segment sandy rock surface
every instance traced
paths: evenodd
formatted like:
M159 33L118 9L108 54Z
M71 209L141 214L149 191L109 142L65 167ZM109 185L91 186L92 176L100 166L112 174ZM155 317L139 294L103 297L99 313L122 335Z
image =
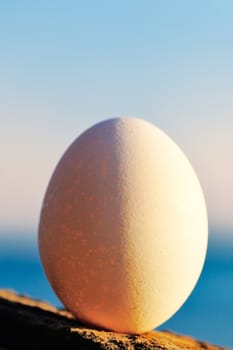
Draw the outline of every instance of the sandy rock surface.
M153 349L158 350L198 349L215 350L224 348L209 344L201 340L196 340L190 337L173 333L168 331L155 331L142 334L123 334L90 328L80 323L67 311L58 309L48 303L38 300L33 299L28 296L16 294L14 291L4 290L0 290L0 350L19 349L54 349L58 348L67 349L93 350L97 349L116 350L118 349L141 350Z

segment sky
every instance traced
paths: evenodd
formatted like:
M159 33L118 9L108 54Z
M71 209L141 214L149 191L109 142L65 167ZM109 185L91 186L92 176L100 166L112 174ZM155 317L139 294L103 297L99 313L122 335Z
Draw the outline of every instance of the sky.
M148 120L166 132L183 150L193 165L202 186L206 200L210 228L218 237L232 236L233 228L233 30L233 2L224 0L215 1L149 0L87 1L9 0L0 3L0 171L0 230L3 234L10 230L17 232L36 232L42 200L50 177L59 159L71 142L88 127L102 120L118 116L134 116Z

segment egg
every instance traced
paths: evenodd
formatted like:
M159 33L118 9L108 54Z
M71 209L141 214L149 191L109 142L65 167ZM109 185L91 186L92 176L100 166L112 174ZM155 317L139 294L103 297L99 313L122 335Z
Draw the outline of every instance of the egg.
M141 118L127 117L120 117L101 121L87 129L74 140L64 152L57 164L48 183L41 208L38 231L38 240L40 257L45 273L52 288L65 307L77 318L87 325L107 330L126 333L139 333L155 329L175 314L187 300L197 283L204 265L208 241L208 220L204 194L197 176L188 158L176 143L164 132L153 124Z

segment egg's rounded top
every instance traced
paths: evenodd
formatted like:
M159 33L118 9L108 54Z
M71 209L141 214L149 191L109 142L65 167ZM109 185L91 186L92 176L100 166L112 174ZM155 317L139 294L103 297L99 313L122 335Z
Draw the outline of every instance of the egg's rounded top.
M41 259L47 276L53 288L65 306L84 322L104 328L122 332L141 332L152 329L163 323L175 313L187 299L195 286L199 277L204 263L208 237L208 225L206 205L200 182L190 162L184 153L171 138L157 127L144 119L131 117L120 117L105 120L92 126L80 135L66 150L57 165L52 175L45 195L41 212L39 228L39 247Z

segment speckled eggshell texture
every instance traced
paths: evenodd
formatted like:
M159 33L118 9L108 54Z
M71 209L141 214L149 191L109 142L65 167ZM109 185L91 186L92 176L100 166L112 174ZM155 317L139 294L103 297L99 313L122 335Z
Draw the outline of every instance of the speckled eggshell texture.
M205 259L208 237L208 225L205 201L199 181L188 159L177 145L162 131L151 123L139 118L126 117L109 119L92 126L77 138L63 154L52 175L45 194L39 222L39 249L42 263L49 282L62 303L78 318L86 323L100 328L129 333L138 333L154 329L166 321L179 309L189 296L198 281Z

